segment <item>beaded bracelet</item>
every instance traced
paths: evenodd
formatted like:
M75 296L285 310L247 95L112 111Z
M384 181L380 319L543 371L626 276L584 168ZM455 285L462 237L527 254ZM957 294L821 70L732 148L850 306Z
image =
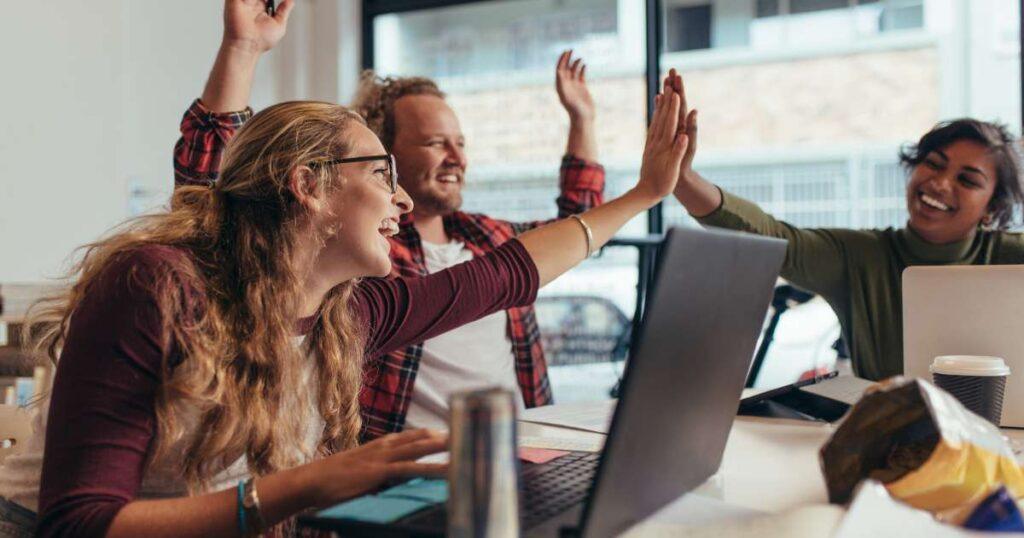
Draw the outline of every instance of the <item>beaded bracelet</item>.
M246 518L244 504L244 481L239 481L237 488L237 505L238 509L237 520L240 536L244 537L248 535L247 523Z

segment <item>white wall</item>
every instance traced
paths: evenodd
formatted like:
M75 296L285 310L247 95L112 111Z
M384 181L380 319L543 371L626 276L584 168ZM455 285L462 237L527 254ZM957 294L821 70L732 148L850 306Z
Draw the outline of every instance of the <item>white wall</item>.
M0 116L4 121L0 133L0 281L33 280L52 272L72 247L94 238L98 232L120 219L125 213L126 187L124 167L118 158L123 127L120 121L125 93L124 81L126 12L123 1L88 2L25 2L5 8L5 29L0 34L0 50L5 50L2 68L4 83L0 92Z
M0 50L6 50L0 69L5 82L0 88L0 244L0 282L33 281L59 275L74 247L98 238L105 230L129 216L132 189L145 206L164 202L172 184L171 149L178 135L177 127L183 110L201 91L220 39L222 3L212 0L105 0L94 2L51 0L19 3L5 9L4 32L0 32ZM251 103L256 110L280 100L307 98L338 100L350 96L358 70L359 36L358 0L300 0L284 42L259 65Z

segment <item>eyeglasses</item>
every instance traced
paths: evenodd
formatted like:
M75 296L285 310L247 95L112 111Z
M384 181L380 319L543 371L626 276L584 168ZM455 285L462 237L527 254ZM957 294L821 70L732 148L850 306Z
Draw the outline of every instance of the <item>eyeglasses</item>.
M394 155L389 154L332 159L325 161L313 161L309 166L329 166L338 164L384 160L388 166L388 185L392 194L397 193L398 183L398 176L396 162Z

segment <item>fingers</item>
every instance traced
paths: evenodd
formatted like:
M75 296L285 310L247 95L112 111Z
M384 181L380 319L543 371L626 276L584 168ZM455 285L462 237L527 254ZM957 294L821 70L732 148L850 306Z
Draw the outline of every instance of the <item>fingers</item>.
M277 7L275 13L274 18L282 24L286 25L290 14L295 3L295 0L283 0Z
M688 152L690 138L685 134L679 134L674 143L673 151L677 159L681 159L685 157Z
M448 469L448 464L428 463L400 462L389 465L389 472L390 478L413 478L417 477L442 478L446 476Z
M563 51L559 57L556 67L556 74L560 77L566 77L573 80L583 81L584 79L586 66L581 58L572 59L573 49L569 50Z
M686 128L686 136L688 140L686 151L684 157L684 161L688 167L691 165L695 155L697 147L697 110L692 110L687 117Z
M673 140L677 137L680 118L681 100L680 95L673 93L666 113L665 126L665 131L664 136L666 140Z
M556 67L556 73L560 73L565 69L571 55L572 50L563 51L559 57Z
M414 461L420 458L434 454L445 452L448 448L448 439L447 435L437 434L435 437L419 440L412 442L393 448L387 456L386 460L391 462Z
M686 96L685 89L681 75L675 73L675 69L671 69L674 80L674 84L676 92L680 95L681 101L681 110L683 114L687 114L688 108L687 100Z
M582 63L582 58L577 58L571 65L570 69L574 79L578 79L579 75L580 67Z
M443 434L434 430L424 429L408 429L401 432L389 434L381 437L362 446L367 447L372 447L372 446L392 448L409 443L431 438Z

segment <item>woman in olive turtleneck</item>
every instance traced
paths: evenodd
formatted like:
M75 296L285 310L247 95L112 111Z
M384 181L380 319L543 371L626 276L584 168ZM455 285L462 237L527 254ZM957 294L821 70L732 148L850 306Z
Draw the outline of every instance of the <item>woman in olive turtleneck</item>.
M855 374L874 381L903 372L901 273L911 265L975 265L1024 263L1024 235L1006 232L1023 200L1018 142L1003 126L971 119L960 119L939 124L901 152L899 158L910 174L906 193L909 219L905 228L878 230L824 229L799 228L773 218L753 203L719 189L690 168L697 142L697 111L687 111L684 98L683 106L690 143L675 194L690 214L704 225L746 231L785 239L789 241L782 277L825 298L837 315L852 357ZM671 81L682 91L681 77Z

